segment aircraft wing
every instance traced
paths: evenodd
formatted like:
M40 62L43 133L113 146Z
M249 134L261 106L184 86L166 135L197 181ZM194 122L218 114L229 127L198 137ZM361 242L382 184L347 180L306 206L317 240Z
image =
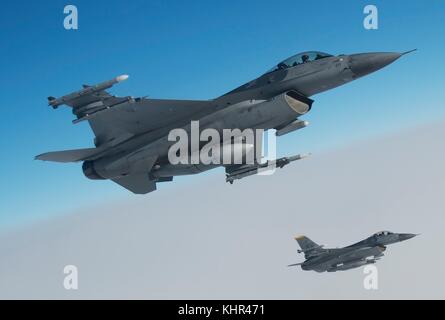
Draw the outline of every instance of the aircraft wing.
M162 129L169 130L176 127L180 127L194 120L214 111L216 107L212 101L178 100L168 100L126 97L116 97L105 91L114 85L127 79L129 76L123 75L93 86L84 85L82 89L59 98L49 97L49 105L56 109L63 104L71 107L76 118L73 123L88 121L96 137L96 145L111 144L116 140L120 142L124 139L128 139L135 135Z
M101 142L107 142L125 135L132 136L155 131L164 130L164 134L175 128L179 128L188 124L193 120L199 120L201 117L214 111L214 104L210 101L173 100L149 99L141 98L126 103L121 106L99 114L88 120L97 138Z

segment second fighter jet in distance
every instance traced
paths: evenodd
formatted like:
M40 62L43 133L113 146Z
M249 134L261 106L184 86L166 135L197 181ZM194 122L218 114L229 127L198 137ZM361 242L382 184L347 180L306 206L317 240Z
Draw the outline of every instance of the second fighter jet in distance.
M379 232L368 238L350 246L342 248L326 249L304 236L297 237L295 238L301 248L297 253L303 253L306 259L303 263L293 264L288 267L299 266L305 271L328 272L344 271L375 263L383 257L388 245L408 240L415 237L415 234L400 234L387 231Z

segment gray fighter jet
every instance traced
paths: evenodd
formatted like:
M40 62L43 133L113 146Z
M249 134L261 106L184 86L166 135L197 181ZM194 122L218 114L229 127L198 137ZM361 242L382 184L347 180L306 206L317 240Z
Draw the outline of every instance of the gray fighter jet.
M306 261L296 264L289 265L289 267L297 266L301 266L302 270L309 271L315 271L320 273L325 272L331 272L344 271L356 268L370 264L374 264L383 257L386 250L386 246L392 244L410 239L416 236L415 234L399 234L386 231L382 231L368 238L350 246L342 248L329 249L325 249L308 238L304 236L296 237L295 239L301 248L297 253L304 253Z
M89 179L98 180L109 179L137 194L144 194L154 191L158 182L171 182L174 176L197 174L221 166L216 164L172 164L168 157L169 148L175 143L167 139L172 129L182 128L187 132L191 132L191 121L200 121L200 131L211 128L221 132L226 129L261 129L265 130L276 129L278 137L306 127L309 123L300 119L311 110L313 102L309 97L347 83L381 69L407 53L370 53L335 56L320 52L305 52L285 60L258 78L220 97L209 101L167 100L113 96L105 91L114 85L127 79L127 74L94 86L84 85L83 89L58 98L48 97L49 105L56 109L63 104L71 107L76 119L72 122L77 123L87 120L95 135L94 148L46 153L35 157L39 160L58 162L83 162L83 172ZM256 174L265 167L272 165L282 168L291 162L304 158L305 154L264 162L256 151L255 162L248 164L225 165L227 182L232 183L236 180ZM218 142L236 147L237 140L231 139ZM196 147L189 153L198 152L201 146Z

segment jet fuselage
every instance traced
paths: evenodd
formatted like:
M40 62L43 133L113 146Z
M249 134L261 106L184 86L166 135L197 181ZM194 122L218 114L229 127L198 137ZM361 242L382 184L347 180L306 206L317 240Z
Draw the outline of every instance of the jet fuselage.
M406 234L394 233L387 231L382 231L368 238L349 246L342 248L325 249L319 246L306 237L297 237L296 239L299 243L302 249L300 252L305 253L306 259L303 263L299 264L304 271L328 272L344 271L360 267L369 264L374 264L379 258L383 257L388 245L408 240L416 236L413 234Z
M263 75L214 100L204 101L170 100L124 97L115 97L104 91L115 84L128 78L128 76L121 76L94 86L86 86L82 89L59 98L49 97L49 104L55 109L64 104L72 107L77 118L74 122L88 121L95 134L95 149L72 150L42 154L36 157L39 161L74 162L83 161L83 173L90 179L110 179L135 193L144 194L155 190L157 182L171 181L174 176L196 174L221 166L226 168L226 181L231 183L235 180L256 174L264 163L259 163L261 140L256 138L254 144L245 145L246 153L250 152L255 154L255 162L230 164L224 163L186 163L173 164L168 153L176 142L170 138L173 129L183 130L188 137L193 136L193 123L199 122L199 130L214 129L221 138L217 142L222 152L224 145L231 144L235 148L242 144L224 136L224 130L261 130L277 129L277 137L306 127L308 123L299 119L311 110L313 102L309 97L342 85L376 71L395 61L403 55L399 53L370 53L334 56L316 51L296 55L285 60ZM203 148L202 140L195 144L190 143L190 148L184 156L191 157ZM275 164L281 167L306 156L297 155L292 157L277 159ZM144 178L148 184L144 186Z

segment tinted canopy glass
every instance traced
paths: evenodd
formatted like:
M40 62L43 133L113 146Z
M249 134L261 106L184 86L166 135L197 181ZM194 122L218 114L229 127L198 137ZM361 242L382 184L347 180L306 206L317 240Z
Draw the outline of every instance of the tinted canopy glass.
M306 52L298 54L287 59L281 62L276 66L267 72L273 72L277 70L280 70L289 68L306 63L326 58L331 57L333 56L331 55L326 53L314 51L310 51L312 52Z
M379 232L375 234L376 236L389 235L393 234L392 232L388 231L383 231Z

